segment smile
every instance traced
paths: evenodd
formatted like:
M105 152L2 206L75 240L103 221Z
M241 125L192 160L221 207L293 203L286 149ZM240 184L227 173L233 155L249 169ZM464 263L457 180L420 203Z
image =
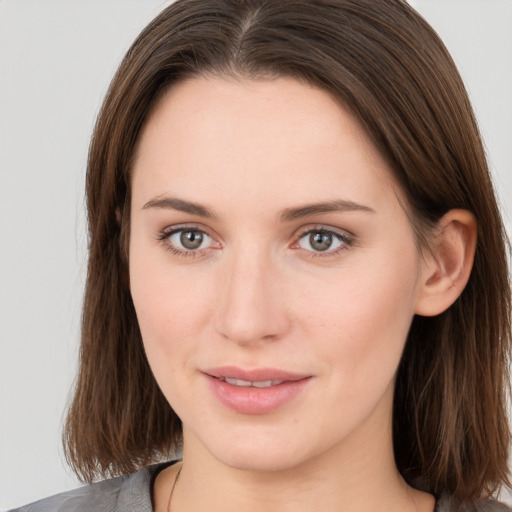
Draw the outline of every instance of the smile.
M268 414L278 410L300 397L312 379L313 375L291 373L286 371L275 369L256 369L248 370L235 367L221 367L202 372L213 395L222 406L240 414L253 415L259 415Z
M220 381L221 380L231 385L242 387L247 387L266 388L279 385L285 381L276 380L254 381L249 381L240 379L225 377L220 377Z

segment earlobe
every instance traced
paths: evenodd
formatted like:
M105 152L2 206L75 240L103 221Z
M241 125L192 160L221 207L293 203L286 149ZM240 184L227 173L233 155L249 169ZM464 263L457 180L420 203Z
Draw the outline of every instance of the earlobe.
M424 260L419 293L415 309L415 313L422 316L434 316L442 313L454 303L462 292L468 281L472 270L477 239L477 224L474 215L467 210L455 209L445 214L439 222L436 230L437 236L431 252L425 255Z

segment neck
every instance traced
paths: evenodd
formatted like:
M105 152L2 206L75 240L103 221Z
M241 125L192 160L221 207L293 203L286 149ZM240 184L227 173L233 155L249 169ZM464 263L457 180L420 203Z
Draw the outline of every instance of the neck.
M172 497L172 511L204 510L210 512L254 512L264 510L270 512L298 512L316 510L338 512L342 508L344 512L389 511L432 512L434 505L433 497L412 489L404 482L395 465L391 439L391 423L385 430L377 429L381 434L350 440L338 447L294 467L273 471L255 471L231 467L215 458L189 433L185 433L183 464L179 481ZM170 492L176 472L169 475L167 488Z
M388 511L417 511L410 490L393 465L382 472L382 462L375 459L374 464L378 469L363 472L361 467L356 464L352 467L352 471L338 471L332 474L322 465L308 460L308 467L269 473L258 473L230 468L218 468L212 473L197 471L194 465L188 466L186 455L179 482L173 497L172 512L179 512L189 510L207 510L211 512L254 512L264 510L270 512L296 512L316 510L339 512L341 503L344 512Z

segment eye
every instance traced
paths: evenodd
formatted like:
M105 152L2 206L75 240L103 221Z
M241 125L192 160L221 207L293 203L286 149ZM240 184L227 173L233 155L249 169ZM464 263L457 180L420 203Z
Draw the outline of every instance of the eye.
M170 230L168 230L160 235L159 238L172 253L179 255L194 255L204 249L213 248L218 248L220 245L210 236L203 230L195 228L180 227Z
M300 237L296 245L301 248L310 251L318 253L332 253L337 252L337 249L343 248L351 244L351 240L347 237L338 233L324 229L314 229L306 232Z
M203 248L203 246L208 245L211 240L211 238L203 232L198 230L187 229L183 229L175 232L169 237L169 241L175 246L181 249L190 250L192 251Z

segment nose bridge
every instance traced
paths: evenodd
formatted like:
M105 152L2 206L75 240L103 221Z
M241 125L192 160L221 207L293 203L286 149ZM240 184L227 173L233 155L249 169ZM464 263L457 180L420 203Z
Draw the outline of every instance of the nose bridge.
M220 283L220 302L217 314L217 329L224 336L240 344L246 344L265 339L275 339L282 335L288 326L288 319L285 305L280 299L280 287L279 270L276 263L269 252L261 247L248 247L234 252L227 259L223 282Z

